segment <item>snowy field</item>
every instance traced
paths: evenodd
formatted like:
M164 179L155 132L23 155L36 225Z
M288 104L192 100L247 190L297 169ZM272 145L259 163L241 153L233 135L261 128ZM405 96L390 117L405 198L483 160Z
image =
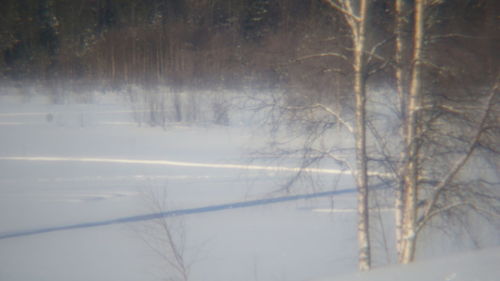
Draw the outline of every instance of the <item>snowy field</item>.
M38 96L22 101L9 96L1 96L0 113L0 236L87 223L93 223L153 213L150 194L167 194L168 210L194 208L267 198L293 171L278 171L271 169L244 169L248 162L244 152L263 144L264 133L244 127L172 125L165 129L136 125L128 108L116 97L98 96L93 104L68 103L63 105L53 104ZM313 199L187 215L175 219L182 220L186 236L186 259L192 262L190 280L232 281L237 280L303 280L355 271L355 216L351 209L354 198L350 192L336 195L335 206L345 208L340 214L313 212L316 208L330 208L332 196ZM31 280L163 280L167 275L162 258L147 246L151 220L56 231L0 239L0 280L24 281ZM352 185L338 188L351 189Z
M294 173L293 164L284 169L249 162L248 152L264 144L266 135L263 130L246 126L229 126L173 124L164 129L138 126L129 107L117 96L97 94L92 104L72 102L57 105L37 96L22 100L6 95L0 97L0 280L17 281L80 281L99 280L142 281L165 280L169 275L165 260L155 252L163 248L156 238L161 236L152 220L133 219L155 212L192 209L287 196L272 193ZM351 177L346 174L338 184L334 195L255 206L226 208L178 216L172 219L185 232L185 259L191 266L189 281L283 281L320 280L326 276L351 280L495 280L491 279L454 279L460 272L453 271L446 275L430 275L429 279L412 279L349 275L356 271L355 199ZM500 265L498 248L479 254ZM326 183L336 175L337 170L312 171L323 175ZM155 209L155 200L165 201L161 210ZM487 272L499 277L498 270L490 266ZM464 261L481 259L465 256ZM451 265L464 268L459 262Z

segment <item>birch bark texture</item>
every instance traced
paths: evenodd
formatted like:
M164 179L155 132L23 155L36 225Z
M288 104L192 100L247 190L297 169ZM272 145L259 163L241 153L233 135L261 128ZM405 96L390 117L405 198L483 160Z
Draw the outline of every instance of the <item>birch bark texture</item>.
M399 102L400 117L402 121L406 119L406 97L404 73L403 65L404 61L404 54L406 46L403 35L403 30L405 26L405 16L406 6L404 0L396 0L395 4L396 18L395 32L396 34L395 57L396 69L395 68L396 86ZM403 232L402 228L404 207L404 181L402 177L403 172L400 168L399 172L400 174L399 180L396 186L394 202L395 212L394 218L395 220L395 225L396 253L398 257L401 256L402 248L401 250ZM401 126L400 131L400 135L403 136L406 134L405 126ZM402 162L405 158L406 154L404 150L402 151L400 162Z
M424 37L424 16L425 0L416 0L414 6L414 27L413 42L412 65L408 101L406 109L407 114L404 126L405 162L403 179L405 187L404 198L404 205L402 230L401 253L399 258L401 263L408 263L413 261L415 253L416 237L418 186L419 158L419 138L417 130L420 104L422 99L421 95L422 83L421 78L422 52Z
M356 169L355 173L357 188L357 208L358 222L357 235L359 251L358 264L359 271L368 271L371 267L371 252L369 222L369 196L368 173L368 161L366 145L366 35L367 19L369 0L340 0L336 1L332 0L325 0L331 7L342 13L350 29L353 48L353 64L354 76L353 91L355 98L355 122L354 135L355 139Z

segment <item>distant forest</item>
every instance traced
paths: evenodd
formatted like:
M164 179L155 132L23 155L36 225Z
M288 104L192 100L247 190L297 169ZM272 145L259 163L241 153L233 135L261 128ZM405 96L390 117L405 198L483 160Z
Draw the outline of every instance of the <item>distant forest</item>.
M227 88L255 85L267 88L282 87L325 95L333 89L349 89L351 70L348 60L352 55L351 40L343 15L320 0L9 0L2 0L0 12L0 80L50 82L55 80L114 87L125 84L154 85L164 84L172 87ZM479 85L497 72L500 64L500 0L455 0L444 1L434 8L427 27L433 37L426 40L428 58L441 68L444 64L453 74L440 80L440 84L453 85L454 80L471 81L468 85ZM378 55L389 62L393 60L395 11L391 0L373 0L370 13L368 39L372 46L379 44ZM380 68L386 75L374 75L373 83L390 83L387 78L391 68ZM317 56L326 52L335 52L341 56Z

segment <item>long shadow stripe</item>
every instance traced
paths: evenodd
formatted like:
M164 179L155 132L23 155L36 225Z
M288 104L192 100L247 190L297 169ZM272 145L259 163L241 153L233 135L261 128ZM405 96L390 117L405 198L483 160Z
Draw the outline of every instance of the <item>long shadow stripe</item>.
M290 201L305 199L350 193L354 193L356 189L345 189L341 190L329 191L309 194L304 194L248 201L230 203L226 204L208 206L196 208L182 209L141 215L125 217L115 219L91 222L82 223L58 226L43 228L29 230L17 231L5 233L0 233L0 239L6 239L39 234L58 231L95 227L125 223L151 220L161 218L202 213L213 212L230 209L253 207L254 206L272 204Z

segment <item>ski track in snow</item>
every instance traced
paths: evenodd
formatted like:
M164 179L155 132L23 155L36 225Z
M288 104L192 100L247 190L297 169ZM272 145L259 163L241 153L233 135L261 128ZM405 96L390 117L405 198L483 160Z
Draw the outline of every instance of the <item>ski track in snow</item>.
M352 174L352 172L347 170L314 168L304 168L306 169L290 167L268 166L234 164L203 163L189 162L178 161L160 160L123 159L125 158L101 158L79 157L26 157L13 156L9 157L0 157L0 160L15 161L28 161L51 162L76 162L99 163L131 164L150 165L174 166L181 167L206 168L225 169L255 170L281 172L300 172L300 171L313 173L332 174ZM390 175L386 173L373 172L369 172L369 175L374 176L390 177Z

